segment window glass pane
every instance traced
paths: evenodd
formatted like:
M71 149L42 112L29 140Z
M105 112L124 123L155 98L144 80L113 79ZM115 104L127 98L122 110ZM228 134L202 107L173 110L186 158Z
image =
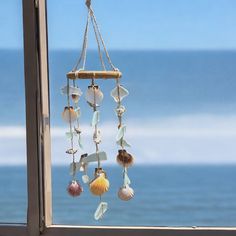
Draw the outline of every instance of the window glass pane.
M232 23L236 21L233 9L236 3L224 0L210 1L203 0L192 2L184 0L168 1L164 0L156 1L121 1L109 0L93 1L96 16L114 63L123 73L122 83L131 93L124 101L127 111L124 117L127 128L126 138L133 146L127 150L135 155L135 165L128 170L136 196L128 202L122 202L117 196L117 192L122 183L122 168L116 164L117 147L115 143L117 128L117 120L114 110L116 105L110 96L110 91L116 84L112 81L98 81L104 94L104 100L101 107L102 150L106 151L109 159L104 165L110 181L110 191L102 198L109 203L109 210L102 221L95 221L92 216L100 200L91 195L87 186L83 185L84 191L80 197L72 198L67 193L66 188L71 177L69 175L69 165L72 161L65 152L71 146L64 136L69 127L61 119L62 112L67 103L66 98L60 94L61 87L66 85L66 73L72 69L79 56L86 19L86 9L81 1L48 0L48 17L52 139L53 179L53 222L57 224L93 225L186 226L235 226L236 218L236 148L235 144L236 140L236 66L236 30ZM84 151L90 153L95 152L92 140L92 129L90 125L92 113L83 96L80 103L82 113L81 122ZM93 69L99 68L98 56L94 36L89 34L88 68ZM79 85L85 95L89 81L80 81ZM91 176L95 166L91 166ZM81 183L81 172L78 177Z
M24 90L23 37L22 14L22 1L18 0L12 0L8 1L0 1L0 72L1 76L0 81L0 107L1 111L0 120L0 197L0 223L26 223L27 203L27 196L26 163L26 148L25 125L25 97Z

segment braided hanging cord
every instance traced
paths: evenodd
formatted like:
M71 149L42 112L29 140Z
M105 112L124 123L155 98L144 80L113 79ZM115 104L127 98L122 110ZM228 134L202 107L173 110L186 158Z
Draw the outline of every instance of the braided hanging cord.
M86 5L88 9L88 12L86 25L83 42L81 54L79 59L72 71L74 72L79 69L78 68L82 61L82 67L78 70L85 70L86 62L87 51L88 45L88 39L89 25L91 21L93 28L93 29L95 36L98 49L99 57L103 70L106 71L106 67L103 59L101 47L101 45L105 53L108 63L113 71L119 71L119 69L114 66L111 59L107 49L103 38L96 19L94 12L91 6L91 0L86 0Z

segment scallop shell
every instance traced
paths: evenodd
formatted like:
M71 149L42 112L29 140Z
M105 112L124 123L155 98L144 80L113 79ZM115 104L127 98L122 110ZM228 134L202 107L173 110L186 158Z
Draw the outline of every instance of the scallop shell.
M118 196L121 200L126 201L128 201L134 197L134 190L130 187L127 185L128 186L121 187L118 192Z
M123 150L119 150L118 153L117 158L117 162L124 167L129 167L133 164L134 160L133 156L127 152L125 151L127 150L121 149Z
M77 118L77 113L74 109L73 107L65 107L63 112L62 115L63 120L68 123L73 122L75 122Z
M78 182L75 180L74 180L70 182L67 188L67 191L70 196L74 197L81 196L79 195L83 192L83 188L80 186L79 182Z
M82 92L80 88L72 86L63 86L65 87L61 88L61 91L62 95L68 95L69 93L69 96L75 95L81 97L83 93Z
M109 181L106 179L105 174L106 173L101 173L96 177L95 178L90 184L90 190L93 195L100 196L102 195L109 190Z
M119 103L118 102L122 101L125 97L129 95L129 94L128 90L123 87L124 86L119 85L118 86L114 88L111 92L111 95L115 101L115 102Z
M92 85L94 86L89 86L85 96L85 98L90 105L93 106L98 106L102 103L103 97L104 97L102 92L101 91L98 86Z

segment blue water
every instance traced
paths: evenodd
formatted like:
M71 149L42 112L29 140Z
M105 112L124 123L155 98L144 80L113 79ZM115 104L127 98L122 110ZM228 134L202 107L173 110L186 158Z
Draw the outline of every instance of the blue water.
M86 186L84 186L84 193L78 198L72 198L66 193L66 188L68 180L67 171L67 167L53 167L53 222L57 224L96 225L116 225L171 226L235 226L236 218L236 166L223 166L137 166L130 170L130 176L133 180L133 186L136 194L133 200L129 202L122 202L117 197L117 190L121 183L120 173L120 169L115 167L109 167L107 170L111 185L110 191L103 197L109 204L109 210L104 218L100 223L93 220L93 214L99 200L95 197L91 196ZM25 168L21 167L0 167L0 184L5 187L0 188L0 221L9 222L26 222L27 203L26 198L26 177Z
M124 74L123 83L130 91L130 97L124 101L128 109L128 117L137 119L137 117L148 118L151 110L155 117L168 116L179 114L193 114L200 113L223 114L234 114L236 109L236 98L235 94L236 86L236 69L235 65L236 59L236 51L110 51L114 62ZM17 116L9 115L8 109L2 109L0 119L0 124L24 124L24 85L23 52L14 50L0 50L0 66L1 76L0 85L1 91L0 108L10 106ZM52 125L63 125L61 118L61 109L66 103L65 99L59 92L61 87L65 85L66 81L65 74L72 69L77 59L79 52L73 51L50 51L49 56L49 66L50 82ZM114 119L114 115L111 111L114 107L114 103L110 96L110 90L114 87L114 83L101 81L100 84L105 96L105 99L101 108L104 121ZM94 51L88 53L88 69L94 69L99 68L98 56ZM85 91L88 83L83 81L79 84L83 91ZM80 105L83 110L88 110L86 102L82 100ZM91 116L90 112L84 112L82 119L86 119ZM142 108L142 114L139 113Z
M139 164L130 169L130 176L132 180L132 186L135 190L135 198L128 203L119 201L117 197L117 190L121 184L121 168L106 166L112 189L103 197L109 204L109 210L102 222L95 222L92 217L99 200L91 196L86 188L81 198L71 199L66 192L66 187L70 178L68 174L68 165L64 167L53 167L53 222L57 224L104 225L183 226L236 226L236 165L150 165L147 161L146 165ZM111 55L114 62L124 74L122 82L130 91L130 95L124 102L128 110L126 114L126 120L135 120L143 127L149 124L148 120L175 118L182 115L190 115L198 119L198 115L206 114L226 118L236 115L236 65L236 51L178 51L112 51ZM178 163L183 154L188 162L192 159L199 160L209 159L214 164L215 153L221 153L217 160L224 162L228 158L235 161L235 135L220 137L202 137L194 138L174 136L150 140L146 137L134 143L132 149L138 160L149 160L148 153L153 158L165 160L165 153L174 163ZM0 70L1 74L0 85L0 106L1 110L0 123L1 127L25 126L25 115L23 55L22 51L7 50L0 50ZM26 167L0 167L0 218L0 222L26 222L27 203L26 174ZM51 121L51 127L66 127L61 119L61 113L66 101L59 91L66 82L65 74L71 70L78 56L78 52L72 51L50 51L49 58ZM25 164L25 136L15 136L14 128L8 136L9 140L5 138L0 128L0 163L17 160ZM111 81L107 82L101 81L100 84L105 96L104 102L101 108L102 122L115 121L114 109L115 105L109 94L114 85ZM52 143L53 148L52 157L53 161L63 159L64 149L61 145L64 139L59 142L53 138ZM91 118L91 113L85 101L81 100L82 117L80 121L84 124L88 124ZM88 68L98 68L98 62L96 52L88 52ZM88 84L84 81L79 84L84 92ZM153 128L158 127L158 122L153 122ZM180 151L179 158L173 156ZM201 124L206 126L211 124L211 119L208 124ZM112 149L111 143L106 143Z

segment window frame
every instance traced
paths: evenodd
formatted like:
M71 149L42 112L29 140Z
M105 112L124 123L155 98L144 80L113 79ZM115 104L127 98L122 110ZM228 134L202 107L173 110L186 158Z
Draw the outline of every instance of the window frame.
M173 235L171 236L218 236L222 235L227 236L236 236L236 227L140 227L111 227L56 225L52 224L51 164L50 133L50 114L48 64L48 56L47 19L46 0L22 0L23 8L24 46L25 82L26 112L27 157L27 173L28 199L27 224L0 224L0 236L7 236L13 235L22 236L37 236L41 235L50 236L67 236L65 235L75 236L79 235L88 236L92 234L95 236L117 235L130 236L152 235L165 236Z

